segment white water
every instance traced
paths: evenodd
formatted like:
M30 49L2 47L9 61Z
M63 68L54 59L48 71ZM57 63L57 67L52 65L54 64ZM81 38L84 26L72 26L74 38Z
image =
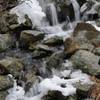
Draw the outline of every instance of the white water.
M17 14L19 23L24 23L26 21L25 16L25 15L29 15L28 16L31 20L34 28L34 26L41 26L41 22L43 18L44 16L45 18L45 13L43 12L41 7L40 6L38 1L36 0L27 0L25 1L21 4L11 10L10 13L15 14Z
M52 21L52 25L58 25L58 18L56 8L54 4L55 3L51 3L47 4L47 6L48 10L49 8L48 13L50 13L51 21Z
M71 0L72 5L73 5L75 16L75 21L80 21L80 7L77 1L78 0Z
M55 75L51 78L47 78L43 80L43 81L38 84L37 85L38 88L40 93L35 95L36 96L27 97L25 94L25 92L23 88L19 86L18 87L15 80L14 85L14 87L13 88L9 90L9 94L6 98L6 100L42 100L40 99L48 93L48 91L52 90L50 91L56 90L61 92L63 94L61 95L67 96L72 95L76 93L76 88L74 86L75 83L80 82L82 84L92 84L92 83L89 78L89 76L83 73L79 70L72 73L72 74L68 72L71 70L66 71L68 70L64 71L65 75L63 76L68 75L70 75L71 79L66 79L58 77L60 76L55 76ZM61 87L62 84L65 84L65 88Z

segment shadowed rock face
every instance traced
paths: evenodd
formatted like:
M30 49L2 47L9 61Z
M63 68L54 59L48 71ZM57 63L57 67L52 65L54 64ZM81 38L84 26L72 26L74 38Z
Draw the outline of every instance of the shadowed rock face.
M17 0L0 0L0 11L1 11L12 8L13 7L17 4Z

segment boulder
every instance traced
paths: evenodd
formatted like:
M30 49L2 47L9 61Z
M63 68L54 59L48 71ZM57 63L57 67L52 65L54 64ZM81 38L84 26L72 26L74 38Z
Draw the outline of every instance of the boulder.
M46 57L51 55L51 52L48 52L40 50L35 50L32 54L32 58L37 59L45 58Z
M88 51L82 50L80 50L76 52L71 58L72 64L73 62L73 67L76 68L83 70L82 71L92 75L96 75L100 74L100 67L99 63L100 57L95 55L92 53Z
M50 70L53 68L57 69L61 69L62 65L62 64L64 61L64 53L61 51L57 51L59 52L54 53L47 59L46 64L47 69L51 69Z
M0 61L0 66L5 68L2 68L5 69L7 71L9 71L7 72L11 74L15 77L18 77L23 69L24 66L21 60L16 58L8 57L5 58L1 60ZM2 70L3 69L1 69L1 70Z
M9 14L9 12L2 12L4 13L0 13L0 20L1 18L0 23L0 33L8 33L6 32L10 31L10 26L13 25L18 25L18 18L16 14Z
M38 44L36 45L32 44L29 48L29 50L33 51L32 56L34 58L43 58L52 54L53 52L53 50L49 47L46 45L42 44Z
M63 38L56 36L54 37L52 37L48 39L43 41L44 44L50 46L56 46L64 44L63 43Z
M26 30L24 31L22 31L20 37L20 43L21 47L27 48L32 44L35 42L42 40L44 37L44 33L40 32L40 31Z
M83 23L79 23L76 27L73 33L73 36L75 37L73 37L75 41L79 43L80 46L84 45L85 43L88 44L94 45L95 47L99 47L100 45L100 32L95 29L91 24Z
M13 86L13 81L7 76L1 76L0 74L0 91L6 90Z
M76 89L77 87L76 93L78 96L78 98L83 99L83 98L87 98L90 90L92 86L91 84L84 84L76 83Z
M77 100L77 97L75 96L63 96L61 92L57 91L49 91L48 94L43 97L42 96L42 100Z
M95 48L93 52L97 55L100 56L100 47L96 48Z
M89 32L87 31L92 32L96 32L98 35L97 31L98 32L95 28L95 26L94 28L91 24L82 22L80 24L79 22L75 28L74 33L73 31L73 36L77 36L78 33L84 31L86 31ZM99 33L100 35L100 32ZM91 35L92 35L92 34L91 33Z
M73 41L75 40L71 38L67 38L64 43L64 50L66 54L72 54L80 48L79 44L75 41Z

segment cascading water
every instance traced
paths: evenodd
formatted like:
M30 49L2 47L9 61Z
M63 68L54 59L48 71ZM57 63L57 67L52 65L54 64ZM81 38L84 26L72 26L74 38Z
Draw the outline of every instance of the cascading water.
M77 1L78 0L70 0L73 6L75 15L75 21L80 21L80 7Z
M65 70L64 73L69 76L69 74L70 74L71 77L72 78L67 80L61 77L65 76L64 75L60 77L55 75L54 73L53 78L49 78L42 80L43 81L39 83L37 82L33 88L32 87L30 91L26 96L24 89L21 87L17 85L16 81L14 81L14 86L13 88L9 90L9 94L6 99L7 100L41 100L42 97L47 94L49 90L53 90L60 91L64 96L68 96L76 93L76 89L73 84L80 81L80 82L84 82L88 83L90 82L89 77L85 74L84 74L80 71L75 72L71 73L68 72L72 72L69 70ZM31 2L28 1L15 8L11 10L11 13L16 13L19 17L19 22L22 23L24 18L24 15L27 14L32 21L33 25L35 22L35 25L39 26L42 31L42 28L45 32L52 33L51 36L57 35L59 36L63 36L63 37L67 36L68 31L63 31L62 29L62 25L57 25L59 24L58 21L56 8L54 4L49 2L45 4L44 5L45 1L43 0L39 0L39 1L35 0L31 0ZM40 24L43 17L44 18L45 15L43 11L45 11L48 7L52 23L53 26L43 26L43 28ZM79 6L76 0L71 0L72 3L74 8L75 14L75 18L77 22L78 20L79 22L80 18ZM73 30L71 24L70 24L70 28L69 33L72 33ZM60 85L65 84L65 88L64 88ZM68 16L68 21L70 22L70 20ZM41 7L43 8L40 7L39 3L40 1ZM48 33L47 36L48 37L50 37ZM60 72L58 73L62 73L64 72ZM29 96L31 97L28 97Z
M47 8L46 6L47 10L47 16L50 20L51 18L51 23L54 27L54 25L58 25L58 18L56 8L54 4L55 3L51 3L47 4Z

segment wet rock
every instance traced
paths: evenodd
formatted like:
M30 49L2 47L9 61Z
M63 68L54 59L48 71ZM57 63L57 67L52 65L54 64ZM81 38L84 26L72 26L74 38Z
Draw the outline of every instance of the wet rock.
M21 47L23 47L25 48L30 47L28 46L35 42L38 41L42 40L44 37L44 33L43 33L39 31L25 30L27 31L22 31L20 37L20 43Z
M78 96L78 98L82 98L80 99L84 98L87 98L90 90L92 86L93 85L87 84L83 84L77 83L76 85L77 91L76 92Z
M12 47L14 43L13 42L12 38L10 34L0 34L0 52L4 51Z
M94 28L96 27L94 27L90 24L82 22L83 23L78 23L73 33L73 36L77 36L78 33L82 31L86 31L89 32L87 31L91 32L99 32ZM99 33L97 33L97 34L98 34ZM92 37L92 34L91 35Z
M80 50L84 50L91 51L92 52L94 48L94 46L93 45L88 43L83 43L85 44L80 45Z
M0 33L8 33L6 32L10 31L10 26L12 25L16 25L17 24L18 26L18 18L16 14L9 14L9 12L2 12L4 13L0 13L0 20L1 18L0 23Z
M84 72L88 73L92 75L96 75L100 74L100 68L99 61L100 57L95 55L92 53L88 51L82 50L77 51L72 57L71 60L73 64L74 67L80 69Z
M86 23L86 25L83 23L79 23L76 27L76 29L75 29L73 34L75 41L79 43L80 46L84 45L85 43L88 44L94 45L95 47L99 47L100 45L100 32L95 29L92 25Z
M29 49L29 50L33 51L32 56L34 58L43 58L52 54L53 52L53 50L49 47L46 45L40 44L34 45L34 44L30 46Z
M44 58L51 55L51 52L48 52L39 50L35 50L32 54L32 57L35 59L39 59Z
M0 74L0 91L6 90L13 86L13 81L7 76L1 76Z
M99 56L100 56L100 47L96 48L95 47L94 53Z
M61 100L66 100L66 96L65 98L61 93L62 92L56 91L49 91L47 95L42 98L42 100L58 100L63 99Z
M66 54L72 54L80 48L79 44L71 38L67 38L64 43L64 50Z
M43 97L42 100L78 100L76 98L78 97L72 96L67 96L67 97L62 95L62 93L58 91L49 91L48 94Z
M46 64L47 68L51 70L52 68L59 69L62 67L62 63L64 62L64 53L60 51L57 52L53 54L47 59Z
M11 8L16 6L18 2L18 0L0 0L0 11L2 11L6 10L11 9Z
M5 68L8 72L9 73L13 75L14 77L18 77L23 69L24 65L23 67L23 64L20 59L10 57L6 57L5 59L0 60L0 66L4 67L4 70Z
M42 44L33 44L28 48L33 51L36 50L49 52L52 52L52 49L46 45Z
M56 37L52 37L48 39L43 41L43 43L49 46L53 46L62 45L63 43L63 39L60 37L54 36Z
M0 91L0 100L5 100L7 95L8 95L7 91Z

